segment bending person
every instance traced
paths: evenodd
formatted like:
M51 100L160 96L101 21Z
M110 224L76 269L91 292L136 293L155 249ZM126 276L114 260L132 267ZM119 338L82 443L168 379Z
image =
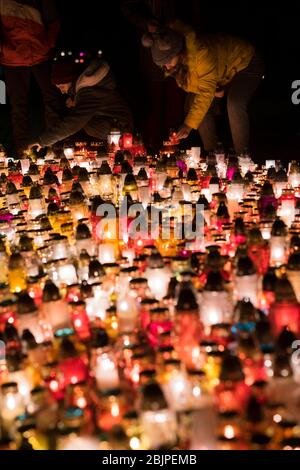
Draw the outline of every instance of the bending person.
M71 136L81 130L84 130L88 135L101 140L105 140L113 127L117 125L123 132L132 130L132 118L129 109L119 93L109 65L105 62L99 59L93 61L82 71L82 64L76 64L74 59L68 58L54 62L52 74L52 82L60 89L61 93L69 95L68 104L70 111L67 116L45 131L31 147L35 146L42 147L50 146Z
M249 127L248 104L263 77L264 69L263 62L256 50L248 41L227 35L219 34L209 36L199 36L190 28L176 21L170 28L162 29L155 33L146 33L143 37L142 41L145 47L151 48L152 56L155 63L163 68L166 74L174 77L178 85L186 91L193 94L188 113L183 124L178 131L177 136L180 140L188 137L192 129L198 129L205 149L209 151L214 149L218 141L213 110L215 97L227 97L227 109L234 148L238 154L249 146Z

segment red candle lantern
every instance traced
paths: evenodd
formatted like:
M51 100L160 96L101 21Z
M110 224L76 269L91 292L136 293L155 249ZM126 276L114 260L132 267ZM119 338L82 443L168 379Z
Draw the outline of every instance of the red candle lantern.
M85 306L85 302L81 301L71 302L69 304L71 308L71 319L73 327L81 340L88 340L90 337L90 330L89 321Z
M87 366L83 360L79 355L72 341L65 337L62 341L60 349L60 355L61 359L57 368L58 373L61 381L60 384L65 389L68 385L75 384L86 381L88 378L88 370ZM51 390L51 384L50 387Z
M124 133L126 134L123 134L122 139L123 145L123 149L130 149L132 147L133 139L132 134L128 133Z
M270 314L270 320L273 326L274 333L277 335L286 327L299 337L300 333L300 305L297 301L294 291L286 276L284 276L277 281L275 289L275 302L271 305Z

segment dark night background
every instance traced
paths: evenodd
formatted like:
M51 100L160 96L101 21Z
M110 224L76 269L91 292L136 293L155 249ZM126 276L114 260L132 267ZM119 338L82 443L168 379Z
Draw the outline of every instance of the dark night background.
M276 158L284 160L298 159L300 154L300 105L296 106L291 103L291 83L295 80L300 80L300 5L295 2L282 2L278 4L263 1L243 1L239 2L198 0L181 0L178 2L181 19L189 23L198 31L221 31L228 32L249 38L262 50L267 67L266 76L251 105L252 134L255 150L254 159ZM85 0L81 2L66 0L57 0L57 5L62 17L62 28L59 40L58 48L85 50L102 50L105 57L110 62L121 87L132 107L138 124L139 109L142 104L142 93L138 70L138 46L141 36L124 17L120 8L121 0ZM1 106L1 119L7 119L4 115L8 106ZM2 139L5 126L1 126Z

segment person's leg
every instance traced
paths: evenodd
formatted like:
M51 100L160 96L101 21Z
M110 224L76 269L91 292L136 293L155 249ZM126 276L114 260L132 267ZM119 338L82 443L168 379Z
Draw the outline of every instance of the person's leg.
M20 153L25 149L28 144L29 129L28 114L28 98L30 82L30 74L31 76L30 68L26 67L12 67L4 66L7 91L11 107L11 116L13 128L14 146L15 153Z
M248 109L248 105L252 97L263 77L264 69L263 61L259 55L255 55L247 68L238 73L233 79L229 86L227 100L227 108L233 143L235 150L238 154L240 153L249 146L250 132Z
M215 115L214 111L215 107L215 103L214 100L206 114L200 125L198 129L205 151L211 151L215 149L218 142L217 130L216 129Z
M107 138L110 132L113 125L113 121L111 118L100 116L91 119L84 128L84 131L90 136L100 140L107 140Z
M57 123L61 116L63 108L63 102L61 94L57 88L52 84L51 79L51 61L47 61L40 64L38 64L32 67L33 73L42 93L45 107L45 116L47 128Z

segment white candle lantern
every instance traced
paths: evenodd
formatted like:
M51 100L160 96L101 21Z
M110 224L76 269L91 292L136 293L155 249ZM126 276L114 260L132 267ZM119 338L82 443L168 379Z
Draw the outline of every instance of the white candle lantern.
M118 388L120 384L118 371L117 366L114 359L111 354L104 352L97 357L95 372L95 376L97 384L98 389L102 391L102 392Z
M100 284L95 284L97 285L93 285L93 297L86 299L86 310L89 317L90 321L94 321L95 319L99 319L104 320L106 317L106 311L110 305L110 292L104 290Z
M223 292L213 291L204 291L201 297L201 318L205 326L211 326L217 324L229 322L231 318L233 309L232 304L230 301L228 293L224 291Z
M265 221L267 222L262 222L260 225L260 229L262 236L264 240L270 240L271 236L272 224L273 223Z
M29 199L29 206L28 213L30 216L30 218L34 219L46 213L45 207L43 199Z
M130 332L135 330L138 314L136 303L135 299L129 295L125 295L125 296L119 299L117 303L117 314L119 322L119 328L120 332Z
M187 154L186 163L188 167L188 168L192 168L196 169L199 168L201 152L201 148L199 147L192 147L191 150L187 151Z
M287 272L286 270L287 277L293 288L298 301L300 304L300 253L298 252L294 252L296 253L291 254L289 258L287 268Z
M291 227L296 215L296 209L295 205L296 199L294 195L294 191L289 189L287 189L283 191L281 198L281 206L278 211L278 214L286 225L288 226L286 227Z
M163 391L169 406L171 410L178 411L182 411L187 410L191 407L192 389L191 383L187 375L184 371L175 371L168 380L167 383L162 386Z
M73 264L72 264L66 260L65 264L61 264L58 268L58 279L60 283L60 284L64 284L69 285L75 284L78 282L76 270Z
M25 412L25 406L24 401L22 396L18 390L18 384L11 382L2 384L1 389L1 406L0 413L1 417L2 425L4 429L7 433L10 433L14 420Z
M152 294L157 300L161 300L167 295L169 283L171 278L171 274L168 268L164 267L160 268L148 269L145 272L145 277L148 281L148 285Z
M213 325L224 323L228 323L231 321L233 312L233 305L228 293L224 288L221 274L212 272L208 276L206 284L203 291L200 296L199 303L201 306L201 318L204 325L210 327Z
M98 258L101 264L115 263L116 259L115 254L115 248L113 244L108 243L104 243L99 245Z
M70 253L69 247L68 245L68 241L67 237L59 236L51 242L53 249L52 259L55 260L67 259L69 257Z
M12 383L16 383L17 385L18 391L20 395L21 395L23 399L23 403L27 406L29 405L31 396L31 391L34 387L33 381L32 378L26 370L15 370L17 371L10 372L9 375L9 381Z
M142 428L142 447L150 450L161 448L159 447L174 445L177 439L177 424L175 412L169 409L168 409L166 400L158 384L154 383L144 386L141 408L141 412L140 416Z
M266 160L266 165L265 163L266 169L273 168L271 167L275 168L276 164L275 160Z
M132 267L135 256L135 251L134 249L126 248L122 251L122 256L123 258L127 258L130 266Z
M294 188L296 188L300 187L300 167L299 162L294 161L290 163L288 177L288 181L290 185Z
M255 307L258 307L258 302L259 280L258 276L256 273L255 268L253 263L247 255L239 259L238 264L236 275L236 280L234 290L235 297L236 301L241 300L248 298Z
M22 174L25 175L29 170L30 165L30 161L31 160L23 158L25 159L21 159L21 164Z
M54 332L60 329L67 328L71 328L71 322L69 310L67 302L63 299L61 297L59 290L55 284L51 281L47 281L44 288L43 295L43 301L42 308L44 316L52 327Z
M37 343L41 343L45 340L44 335L43 324L40 318L38 310L32 298L26 293L21 293L18 300L17 309L17 324L19 335L22 336L24 330L28 329L33 335Z
M138 192L139 200L142 204L144 208L147 208L151 201L151 195L149 186L142 186L138 188Z
M270 242L270 265L276 267L280 266L284 264L286 259L286 237L274 236L272 236Z
M212 196L220 191L219 180L217 177L212 177L209 184L209 191L211 200L212 200Z
M66 158L73 158L74 156L74 149L71 147L68 147L64 148L64 154Z
M121 132L119 130L115 129L113 130L112 130L108 136L108 143L109 145L113 145L117 148L119 148L119 144L121 136Z
M97 451L101 450L100 442L96 437L86 436L78 436L75 434L73 434L59 440L58 450L71 451Z

